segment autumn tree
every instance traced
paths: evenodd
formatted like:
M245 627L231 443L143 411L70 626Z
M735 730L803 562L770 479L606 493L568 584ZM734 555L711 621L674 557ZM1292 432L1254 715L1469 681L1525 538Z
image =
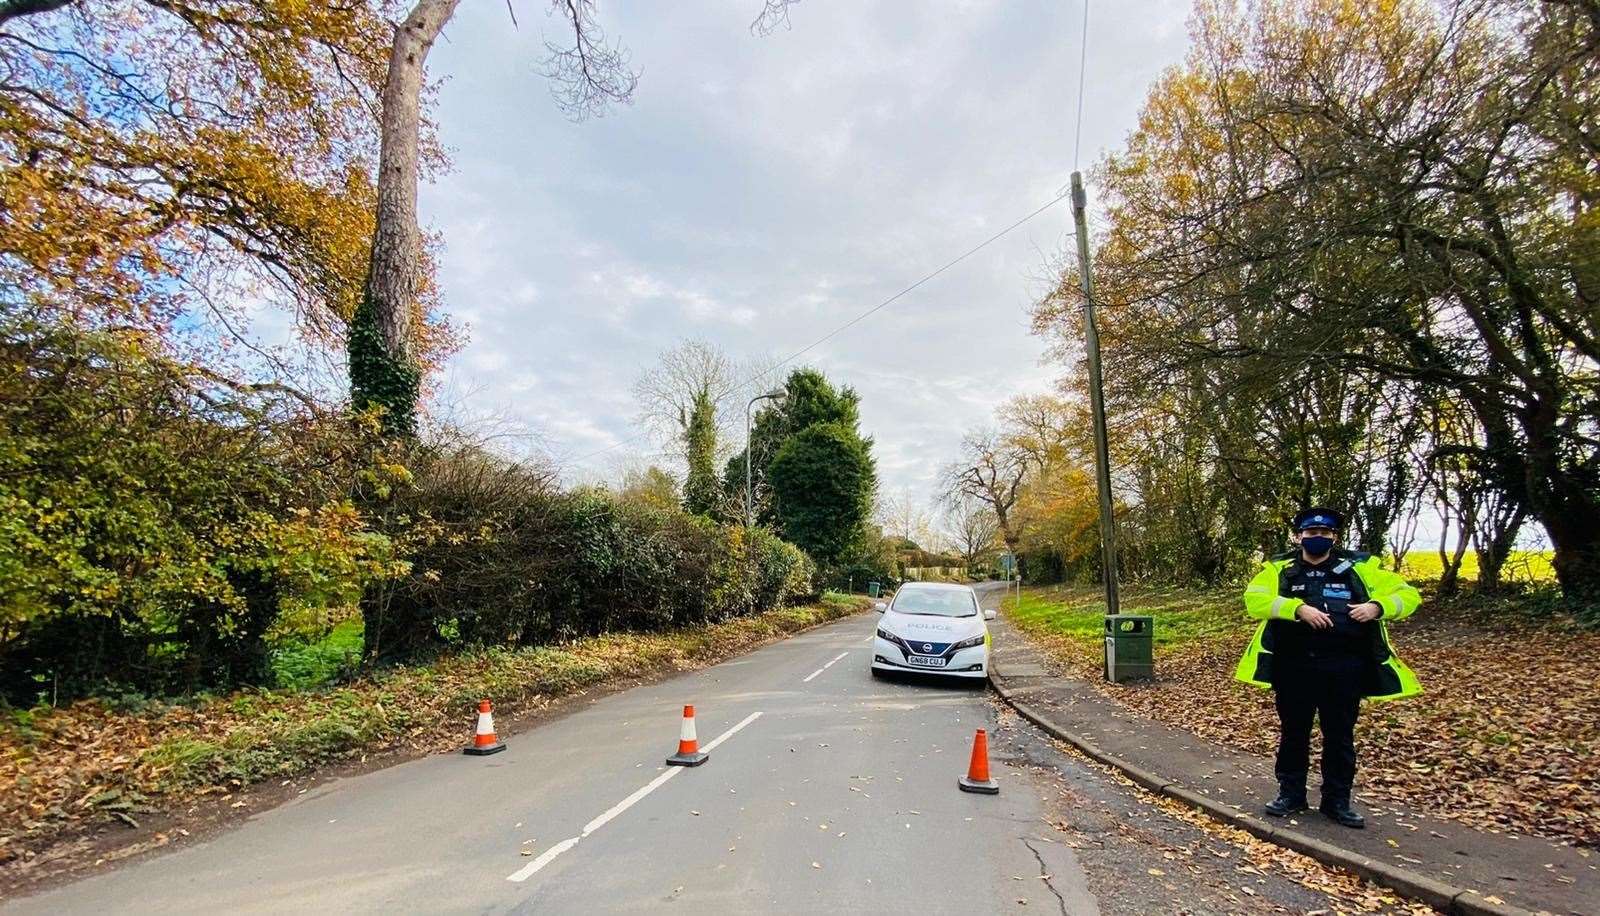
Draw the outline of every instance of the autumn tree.
M1100 542L1098 490L1093 472L1081 464L1059 463L1028 477L1013 514L1023 521L1020 551L1029 564L1028 574L1035 582L1065 579L1088 581L1101 581L1102 556ZM1130 528L1126 506L1119 503L1119 532L1128 532ZM1124 574L1138 570L1123 557L1118 558ZM1136 538L1131 541L1136 551L1140 542Z
M85 323L141 334L148 343L219 368L230 352L263 362L249 331L247 306L264 301L291 312L303 341L337 347L357 306L373 219L377 151L374 128L387 31L380 4L363 0L335 5L263 0L126 0L119 2L0 2L0 292L6 307L43 309ZM427 318L416 336L417 359L430 363L448 346L448 334ZM284 375L275 358L260 367Z
M641 470L633 469L624 472L618 492L618 499L625 503L643 506L659 511L668 512L678 509L681 504L678 485L671 474L653 464Z
M1006 443L1021 452L1027 462L1038 470L1067 461L1080 461L1091 455L1086 401L1055 393L1018 395L1002 403L995 413Z
M1014 512L1028 468L1026 453L1011 443L996 429L982 429L968 434L963 438L960 456L944 468L941 475L943 493L947 500L971 499L986 506L994 513L1001 537L1008 550L1016 554L1021 538L1021 529Z
M1191 57L1155 85L1126 148L1108 159L1100 175L1111 223L1095 262L1097 291L1107 316L1147 341L1146 379L1186 390L1199 408L1225 398L1246 402L1220 418L1229 437L1303 435L1275 391L1300 390L1304 409L1338 396L1344 403L1303 430L1355 449L1364 437L1398 435L1379 405L1397 387L1413 397L1457 399L1472 411L1480 438L1462 447L1497 489L1545 528L1554 547L1556 573L1568 597L1585 601L1600 588L1600 390L1594 382L1600 354L1600 275L1596 247L1600 173L1594 166L1600 102L1600 18L1592 2L1409 2L1357 7L1331 0L1278 0L1244 8L1202 3L1197 8ZM1069 277L1036 317L1046 332L1076 322L1076 283Z

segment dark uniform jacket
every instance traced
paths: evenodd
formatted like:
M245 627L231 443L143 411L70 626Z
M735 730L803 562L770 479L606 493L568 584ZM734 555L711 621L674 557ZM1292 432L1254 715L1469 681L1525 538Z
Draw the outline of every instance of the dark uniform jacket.
M1261 621L1235 671L1236 679L1262 687L1271 687L1283 673L1296 671L1313 659L1340 655L1360 658L1363 696L1380 700L1396 699L1422 692L1417 676L1394 654L1388 638L1387 623L1410 615L1422 601L1419 593L1396 573L1383 569L1375 556L1336 549L1321 565L1306 564L1298 551L1270 558L1246 588L1243 600L1248 616ZM1329 631L1317 631L1294 616L1301 603L1317 607L1334 617L1335 627ZM1349 619L1348 607L1375 600L1381 607L1380 618L1366 625Z

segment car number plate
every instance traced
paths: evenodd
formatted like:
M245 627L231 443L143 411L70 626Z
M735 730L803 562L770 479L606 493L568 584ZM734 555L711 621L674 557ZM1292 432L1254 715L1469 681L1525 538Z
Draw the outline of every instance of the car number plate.
M942 657L925 657L912 655L907 658L908 665L935 668L941 668L946 666L947 660Z

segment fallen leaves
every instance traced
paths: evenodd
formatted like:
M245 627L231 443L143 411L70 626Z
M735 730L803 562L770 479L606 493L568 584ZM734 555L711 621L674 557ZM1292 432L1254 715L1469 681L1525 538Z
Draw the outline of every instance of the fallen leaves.
M1197 853L1203 852L1221 859L1229 859L1233 853L1213 847L1217 840L1230 844L1251 864L1242 863L1235 866L1235 873L1252 876L1259 882L1269 873L1275 873L1340 902L1340 913L1401 913L1413 916L1436 916L1435 911L1424 904L1404 902L1386 889L1344 871L1328 867L1307 856L1258 838L1242 829L1225 825L1175 799L1151 793L1115 769L1087 758L1070 745L1051 738L1051 744L1059 751L1103 773L1140 799L1142 803L1202 831L1209 839L1169 850L1175 858L1191 858ZM1118 830L1138 831L1133 825L1118 823ZM1148 833L1141 835L1141 842L1150 842Z
M1507 611L1491 617L1429 603L1411 618L1390 628L1396 650L1418 674L1427 692L1409 701L1363 705L1357 736L1360 763L1383 762L1358 768L1357 796L1397 802L1477 828L1600 844L1600 634L1559 619L1532 620ZM1103 642L1093 633L1051 629L1049 616L1014 622L1065 669L1130 709L1215 742L1271 758L1278 729L1271 694L1234 682L1231 674L1249 635L1249 624L1229 601L1198 593L1189 605L1208 616L1201 635L1182 643L1157 645L1157 682L1137 685L1104 684L1101 674ZM1098 591L1063 589L1051 593L1071 607L1098 601ZM1140 593L1131 589L1125 603L1137 609Z

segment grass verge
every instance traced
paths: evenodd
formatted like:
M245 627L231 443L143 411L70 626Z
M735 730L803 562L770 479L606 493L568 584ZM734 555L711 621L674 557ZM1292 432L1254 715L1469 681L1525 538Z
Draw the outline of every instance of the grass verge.
M658 633L617 633L553 647L472 649L423 665L397 666L362 676L338 688L254 690L172 704L151 703L130 711L91 700L60 708L14 711L0 729L0 866L21 867L64 839L113 819L134 826L146 811L170 811L204 796L226 794L266 779L292 777L333 762L391 752L418 754L454 750L468 740L477 700L492 697L498 713L510 717L533 712L576 691L614 681L706 666L779 638L867 609L865 599L829 594L814 606L790 608L705 626ZM314 677L322 662L309 660L306 677Z
M1420 676L1426 692L1406 701L1364 705L1357 735L1362 767L1357 778L1357 794L1393 800L1485 829L1524 832L1591 846L1600 845L1600 635L1559 614L1531 615L1503 602L1469 602L1441 605L1426 601L1415 616L1390 627L1395 649ZM1131 587L1122 592L1123 612L1153 614L1157 679L1154 683L1111 685L1101 679L1104 604L1097 587L1057 586L1025 590L1020 609L1014 596L1003 605L1009 621L1052 656L1062 669L1139 713L1225 745L1270 758L1275 746L1278 725L1269 692L1235 682L1231 674L1255 624L1244 616L1238 593Z

